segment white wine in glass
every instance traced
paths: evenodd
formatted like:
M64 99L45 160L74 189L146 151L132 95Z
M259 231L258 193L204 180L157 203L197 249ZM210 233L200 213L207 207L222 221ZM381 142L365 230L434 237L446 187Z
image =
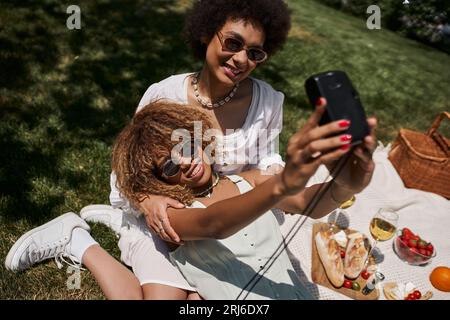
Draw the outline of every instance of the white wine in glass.
M388 208L380 208L371 220L369 229L371 234L375 241L369 253L366 263L374 249L379 241L386 241L390 239L395 235L398 223L399 218L397 213L393 210Z
M376 241L384 241L388 240L394 236L397 227L390 222L378 217L374 217L371 221L370 226L370 231L373 237Z

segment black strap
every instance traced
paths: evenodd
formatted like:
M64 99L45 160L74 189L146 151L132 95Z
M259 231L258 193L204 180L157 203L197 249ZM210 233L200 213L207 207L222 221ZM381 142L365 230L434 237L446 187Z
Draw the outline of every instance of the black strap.
M352 152L350 151L340 159L333 169L333 173L330 172L305 208L304 213L300 215L297 220L286 235L285 239L278 246L273 253L260 270L259 269L242 289L236 299L239 300L243 294L245 290L249 287L242 300L246 299L252 290L264 275L271 267L279 256L281 255L306 221L322 198L331 186L331 184L326 184L325 182L330 176L337 177L349 159Z

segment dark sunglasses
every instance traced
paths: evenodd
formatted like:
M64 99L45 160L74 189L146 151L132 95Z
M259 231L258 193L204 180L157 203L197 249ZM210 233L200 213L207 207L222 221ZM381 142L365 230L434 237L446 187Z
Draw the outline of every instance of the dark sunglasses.
M164 163L161 171L163 175L169 178L177 175L179 172L181 168L180 163L176 163L170 158L164 162ZM197 147L199 142L196 144L194 140L185 143L182 148L181 155L182 157L187 158L187 156L185 152L190 150L189 156L193 159L197 158L199 154L199 148Z
M229 36L225 37L219 32L216 33L222 46L222 50L237 53L243 50L245 50L247 54L247 58L257 63L260 63L267 59L267 53L261 49L255 47L247 48L244 43L240 40L234 37Z

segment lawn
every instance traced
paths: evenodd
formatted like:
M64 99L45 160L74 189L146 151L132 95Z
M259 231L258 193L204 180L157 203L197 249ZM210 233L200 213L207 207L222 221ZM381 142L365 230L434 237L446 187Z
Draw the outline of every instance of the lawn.
M14 274L6 271L3 262L10 247L22 233L67 211L78 212L84 205L108 202L111 146L115 136L130 118L141 96L149 85L172 74L197 70L201 65L192 59L180 36L185 10L191 1L162 0L158 1L130 0L125 3L111 0L93 1L78 1L82 16L82 29L69 31L66 27L66 6L56 0L11 2L2 1L0 35L0 202L0 299L104 299L103 295L88 272L82 272L81 290L68 290L66 269L59 270L53 262L41 264L24 273ZM342 69L348 73L359 91L368 114L376 115L380 120L379 139L386 143L392 141L401 126L425 131L439 111L450 110L450 56L446 54L386 30L367 30L364 20L349 16L311 0L288 1L293 11L293 28L285 48L257 70L255 76L264 79L286 95L284 113L285 129L281 138L282 151L288 137L303 122L310 111L303 88L303 82L310 74L331 69ZM108 251L118 258L117 240L109 230L94 224L92 234Z

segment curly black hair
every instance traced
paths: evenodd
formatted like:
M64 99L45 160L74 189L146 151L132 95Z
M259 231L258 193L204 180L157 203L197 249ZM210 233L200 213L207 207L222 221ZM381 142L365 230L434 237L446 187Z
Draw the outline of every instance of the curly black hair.
M238 20L242 20L258 24L262 27L265 34L264 50L268 53L269 56L281 48L286 40L291 25L290 16L290 11L283 0L197 0L188 15L185 24L184 31L184 35L188 44L192 49L195 57L201 59L205 59L207 45L200 40L203 39L212 39L216 32L220 30L229 18Z

